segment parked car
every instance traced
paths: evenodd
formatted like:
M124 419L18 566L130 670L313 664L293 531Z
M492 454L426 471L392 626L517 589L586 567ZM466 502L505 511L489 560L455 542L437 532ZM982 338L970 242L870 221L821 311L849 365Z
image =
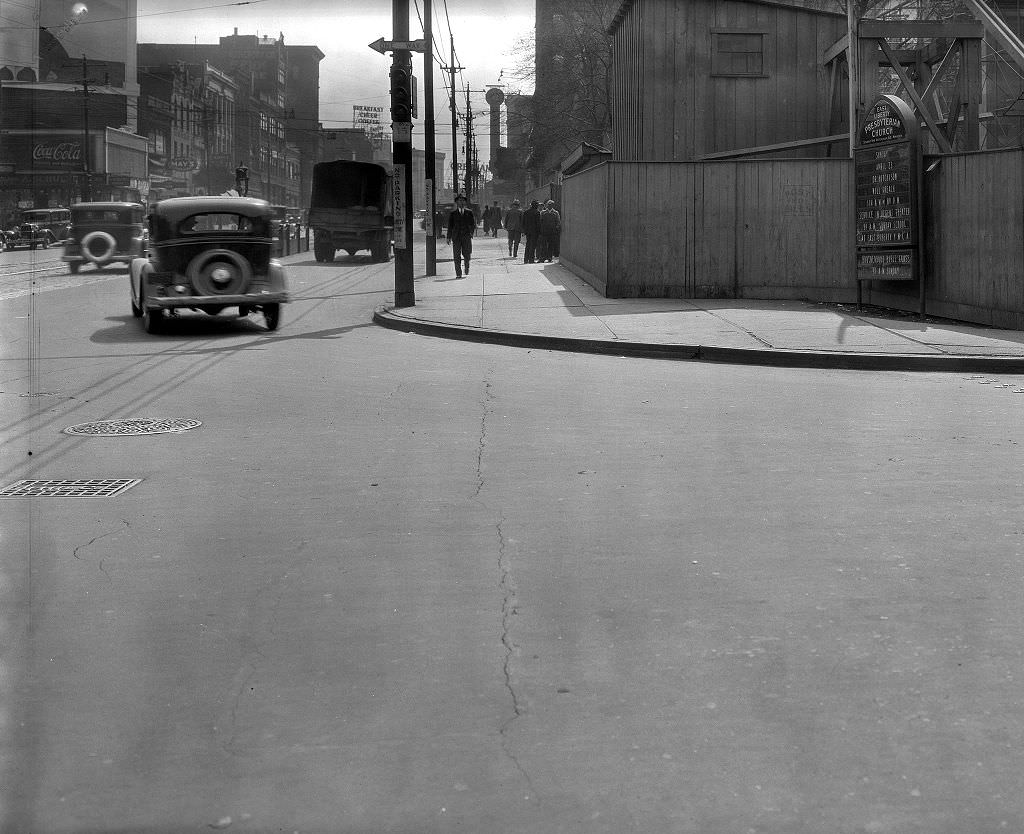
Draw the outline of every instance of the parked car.
M17 227L18 236L11 246L26 246L34 250L37 246L44 248L62 242L68 237L71 224L71 212L66 208L49 208L45 209L27 209L22 211L20 221Z
M71 273L77 273L84 263L93 263L98 270L110 263L130 263L133 259L142 256L144 250L145 230L144 223L145 209L141 204L128 202L84 202L71 206L72 225L62 260L68 263Z
M168 314L175 315L180 309L190 309L214 315L229 307L237 307L239 315L244 317L255 311L262 312L268 331L279 327L281 304L290 301L283 266L273 257L274 239L272 225L276 214L266 201L250 198L220 196L171 198L156 203L147 218L147 256L134 259L130 265L131 308L134 316L142 318L147 333L159 332Z

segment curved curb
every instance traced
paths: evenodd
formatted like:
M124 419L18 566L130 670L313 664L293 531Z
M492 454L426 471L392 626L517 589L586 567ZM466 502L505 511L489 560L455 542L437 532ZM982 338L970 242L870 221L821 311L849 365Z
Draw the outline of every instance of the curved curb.
M700 345L668 344L605 340L492 330L463 325L448 324L403 316L392 308L381 306L374 311L373 322L390 329L442 338L528 348L644 358L786 367L829 369L946 372L979 371L1018 374L1024 373L1024 357L992 357L973 355L929 355L878 353L840 353L825 351L795 351L778 349L736 348Z

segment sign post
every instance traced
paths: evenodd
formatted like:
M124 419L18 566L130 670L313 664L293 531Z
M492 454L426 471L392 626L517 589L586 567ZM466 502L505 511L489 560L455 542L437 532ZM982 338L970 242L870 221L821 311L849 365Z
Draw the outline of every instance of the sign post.
M395 307L410 307L415 305L412 216L412 172L413 166L412 143L412 122L415 116L415 79L412 74L411 51L423 51L423 40L409 41L409 0L392 0L393 42L380 38L368 46L381 54L391 51L390 88L392 129L393 185L392 200L395 261Z
M918 123L911 108L897 96L883 95L868 109L858 134L854 152L856 179L856 276L858 283L858 305L861 305L863 281L920 281L920 316L924 315L923 239L921 217L921 154Z

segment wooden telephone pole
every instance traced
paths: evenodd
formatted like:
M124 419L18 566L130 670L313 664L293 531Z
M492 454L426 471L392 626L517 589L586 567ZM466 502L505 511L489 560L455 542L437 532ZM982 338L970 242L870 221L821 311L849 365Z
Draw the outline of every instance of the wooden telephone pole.
M391 102L393 154L395 241L395 307L415 306L413 263L412 136L412 118L413 84L411 51L407 47L409 39L409 0L393 0L393 29L394 45L391 72Z

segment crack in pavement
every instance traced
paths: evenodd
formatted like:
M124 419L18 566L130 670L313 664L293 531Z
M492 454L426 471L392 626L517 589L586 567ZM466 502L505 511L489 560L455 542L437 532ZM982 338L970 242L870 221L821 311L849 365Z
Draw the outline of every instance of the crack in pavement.
M130 525L127 520L121 519L122 528L104 533L95 537L88 542L75 548L72 554L74 558L81 561L83 558L79 555L80 551L85 550L101 539L115 535L126 529L130 529ZM104 567L103 563L105 556L99 560L98 568L104 575L110 584L112 584L112 580L109 574Z
M503 669L504 685L509 694L512 704L512 714L501 726L499 732L504 752L513 763L526 782L532 796L536 797L536 791L529 775L513 751L509 734L513 724L524 714L520 699L513 682L512 667L513 659L520 654L511 636L512 618L518 614L516 587L507 553L507 544L503 528L506 519L502 517L496 528L498 539L498 563L502 596L501 621L501 642L504 650Z
M498 547L497 562L501 595L501 630L500 641L503 649L502 670L504 686L511 700L512 713L501 725L499 729L502 750L526 782L532 797L536 797L536 791L529 775L512 749L510 734L514 722L524 715L524 710L513 680L512 663L519 653L511 636L513 617L518 614L516 589L504 531L505 517L501 516L495 526ZM476 469L476 488L472 498L486 508L487 504L480 497L485 484L483 469L484 454L487 443L487 422L494 399L490 377L493 367L484 379L484 397L481 404L480 430L478 439Z
M482 470L483 455L487 439L487 419L493 399L491 379L485 378L484 382L485 386L484 398L482 403L476 463L476 476L477 480L476 489L472 497L474 499L478 499L483 488L484 482ZM490 372L489 368L488 377Z

